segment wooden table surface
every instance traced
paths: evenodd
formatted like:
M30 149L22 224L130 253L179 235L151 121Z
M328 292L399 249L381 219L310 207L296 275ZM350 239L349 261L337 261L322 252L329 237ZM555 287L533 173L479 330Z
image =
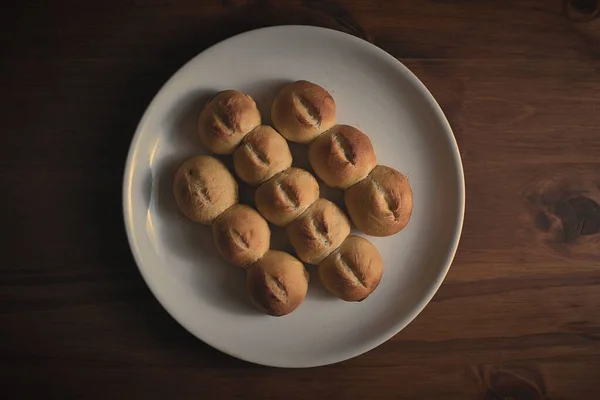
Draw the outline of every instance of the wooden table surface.
M3 3L0 13L1 117L0 174L3 235L0 272L0 388L3 398L71 398L322 399L338 397L350 399L599 399L600 393L600 22L598 1L535 1L415 0L289 1L197 0L95 1L57 0ZM459 250L446 281L422 314L395 338L363 356L333 366L301 370L263 368L231 358L208 347L181 328L154 299L138 272L125 237L121 208L121 187L125 156L138 120L155 93L176 69L203 49L223 39L254 28L282 24L314 24L349 32L376 44L402 61L424 82L439 101L454 130L463 157L467 186L467 213Z

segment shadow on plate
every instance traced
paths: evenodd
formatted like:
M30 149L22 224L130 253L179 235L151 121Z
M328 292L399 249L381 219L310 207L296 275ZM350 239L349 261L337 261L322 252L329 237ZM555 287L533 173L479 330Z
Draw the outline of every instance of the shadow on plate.
M167 132L173 133L166 137L167 144L177 153L191 156L201 154L209 154L201 144L197 131L197 121L201 111L204 107L219 91L215 90L200 90L192 92L172 106L172 112L167 114L173 117L169 119L165 119L163 129Z
M291 81L285 79L273 78L274 79L258 80L248 85L242 87L232 88L233 89L239 90L250 95L254 99L261 114L262 124L271 125L271 106L277 94L282 87Z
M308 289L307 298L315 299L321 301L332 301L339 302L339 300L328 291L324 286L321 280L317 271L318 267L313 265L308 265L307 270L309 271L310 277L309 287Z

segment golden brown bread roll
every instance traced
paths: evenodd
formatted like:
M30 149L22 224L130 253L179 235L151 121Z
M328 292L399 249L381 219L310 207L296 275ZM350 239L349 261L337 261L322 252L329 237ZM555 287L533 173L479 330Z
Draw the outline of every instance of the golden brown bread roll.
M337 125L318 137L310 144L308 154L310 163L316 174L329 186L342 189L348 188L366 177L377 164L375 152L368 136L356 128L346 125Z
M307 81L298 81L285 85L277 95L272 107L271 113L272 121L276 129L288 140L299 143L308 143L335 124L335 103L332 96L322 87Z
M239 178L251 185L256 186L264 182L277 174L291 167L292 163L292 156L286 140L270 126L262 125L257 127L244 137L241 143L235 150L233 156L234 168Z
M270 230L266 221L257 211L247 205L237 204L226 210L214 220L212 227L214 240L217 248L222 256L231 263L242 268L247 268L261 258L270 249Z
M223 163L213 157L203 155L189 159L183 163L175 174L173 186L174 197L179 208L189 219L204 224L211 224L215 218L227 209L238 202L238 185L234 178Z
M332 252L339 247L344 240L350 233L350 222L342 210L332 202L323 198L319 198L299 217L290 224L286 229L290 242L296 251L299 258L306 263L314 264L318 264Z
M351 235L342 244L339 249L330 254L323 262L319 264L318 272L323 285L334 295L346 301L361 301L368 297L378 286L383 272L383 261L379 252L374 245L362 237Z
M286 226L300 215L312 204L319 198L319 185L313 175L306 171L298 168L289 168L264 183L256 190L255 197L256 206L260 213L270 222L278 226Z
M306 295L308 288L309 275L302 263L294 257L281 251L270 250L248 270L246 281L247 291L254 305L261 310L273 316L280 316L288 314L295 310L303 301Z
M355 226L364 233L374 236L387 236L395 234L401 230L408 224L412 211L412 193L409 182L404 175L392 168L379 165L366 178L345 191L345 203L349 214Z
M198 130L200 138L205 147L214 153L223 155L226 154L231 154L241 141L249 132L261 123L261 118L260 113L253 99L248 95L238 91L232 90L227 90L219 93L211 100L207 104L202 111L198 120Z

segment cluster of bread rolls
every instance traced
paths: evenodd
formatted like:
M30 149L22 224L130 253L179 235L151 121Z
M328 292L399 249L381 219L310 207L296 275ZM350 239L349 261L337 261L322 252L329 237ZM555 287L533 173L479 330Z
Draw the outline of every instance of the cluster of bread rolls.
M294 311L304 300L308 287L308 273L300 261L287 253L270 249L270 229L265 219L253 208L238 203L238 184L226 166L216 158L209 156L197 156L185 161L176 172L174 179L173 190L176 203L182 212L191 220L206 225L211 225L216 246L221 255L232 264L247 270L246 285L251 299L258 308L271 315L280 316Z
M377 165L375 152L368 136L356 128L346 125L335 125L335 103L331 95L321 86L305 81L298 81L286 85L278 94L272 106L272 120L275 127L288 141L309 144L309 161L317 176L329 186L344 190L345 204L351 219L355 226L364 233L374 236L388 236L399 232L408 224L412 211L412 192L408 181L405 176L393 168Z
M236 91L229 90L219 93L205 106L198 120L199 135L205 147L216 154L233 154L233 164L238 177L248 184L256 187L255 198L257 210L270 222L286 229L290 242L299 258L306 263L318 265L319 274L324 285L331 293L346 301L359 301L365 299L379 284L383 270L382 258L374 245L364 238L350 235L350 222L343 211L329 200L320 197L318 182L308 171L292 167L292 156L286 140L273 128L261 124L260 115L253 100L248 95ZM315 138L331 127L327 124L314 124L314 108L311 101L320 104L317 100L291 96L289 104L276 103L273 110L279 109L278 116L289 125L298 120L297 128L293 132L295 140L308 129ZM330 95L331 121L335 121L335 106ZM293 114L300 109L300 115Z

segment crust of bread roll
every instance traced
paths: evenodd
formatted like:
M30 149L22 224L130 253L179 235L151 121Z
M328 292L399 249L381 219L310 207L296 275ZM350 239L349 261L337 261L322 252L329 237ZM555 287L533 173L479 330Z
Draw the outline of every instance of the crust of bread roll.
M298 259L284 252L273 250L269 251L247 271L246 285L247 291L252 302L257 308L272 316L282 316L293 312L304 301L308 288L309 275L304 266Z
M261 116L254 100L248 94L233 90L227 90L218 93L215 97L208 102L202 111L198 119L198 132L201 140L204 146L213 153L223 155L232 154L235 149L246 135L256 127L261 124Z
M335 125L335 103L333 97L323 88L316 84L302 80L285 85L278 94L273 104L271 112L271 119L276 129L289 141L300 143L308 143L321 134Z
M351 228L350 222L342 210L336 205L327 199L319 198L299 217L290 224L286 229L289 239L299 258L303 261L310 264L318 264L322 261L331 253L338 248L350 233Z
M319 265L318 272L321 280L326 289L339 298L346 301L361 301L367 298L378 286L383 273L383 260L378 250L371 242L359 236L350 235L339 248L332 253Z
M256 206L260 213L270 222L278 226L285 227L303 213L311 205L319 198L319 185L313 175L306 171L301 169L292 167L276 175L272 178L258 187L255 193L255 198Z
M409 182L404 175L392 168L379 165L373 169L369 176L345 191L345 203L349 214L355 226L364 233L374 236L388 236L400 232L408 223L412 213L412 192Z
M236 204L226 210L213 221L212 227L214 240L217 248L220 253L226 260L235 265L243 268L247 268L261 258L270 249L270 230L266 221L257 211L246 205Z
M336 188L345 189L355 184L367 176L377 164L375 152L369 137L356 128L346 125L337 125L319 136L310 144L308 153L309 161L317 176L329 186Z
M225 165L216 158L202 155L189 159L182 164L174 176L173 191L176 202L180 210L191 220L208 225L223 212L238 202L238 185L234 178Z
M253 186L257 186L266 181L275 175L291 167L292 163L292 156L287 142L283 136L282 136L270 126L260 125L245 136L241 143L235 150L233 156L233 160L234 168L238 177L245 182Z

